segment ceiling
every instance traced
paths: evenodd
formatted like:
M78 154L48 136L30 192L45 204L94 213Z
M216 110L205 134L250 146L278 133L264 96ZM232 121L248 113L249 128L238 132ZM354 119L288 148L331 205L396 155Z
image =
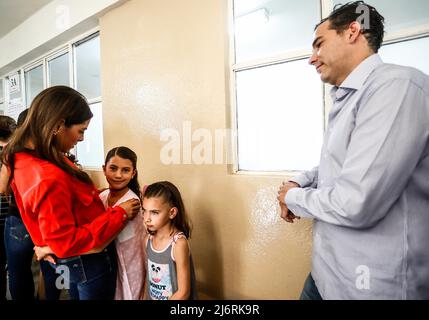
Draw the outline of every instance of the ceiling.
M53 0L0 0L0 38L1 38L24 21L38 10Z

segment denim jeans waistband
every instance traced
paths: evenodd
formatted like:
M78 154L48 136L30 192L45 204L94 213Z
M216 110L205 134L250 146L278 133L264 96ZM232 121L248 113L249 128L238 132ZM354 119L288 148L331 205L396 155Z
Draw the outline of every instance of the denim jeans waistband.
M105 249L99 253L76 256L68 258L58 258L56 261L56 265L52 265L56 270L57 273L65 270L69 273L71 282L78 283L89 281L102 275L108 272L116 271L116 251L113 243L113 246L110 245Z
M104 256L109 255L109 250L110 249L106 248L101 251L102 252L84 255L75 256L67 258L56 258L57 265L58 264L67 264L76 260L80 260L84 261L86 260L95 258L100 257L100 258Z

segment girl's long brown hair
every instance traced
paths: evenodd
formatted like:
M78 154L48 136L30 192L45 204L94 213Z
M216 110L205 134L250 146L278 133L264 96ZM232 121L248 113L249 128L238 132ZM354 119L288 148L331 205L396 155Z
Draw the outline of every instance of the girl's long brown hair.
M157 182L150 185L145 189L143 196L145 198L156 198L161 197L168 203L173 207L176 207L178 211L177 215L173 218L172 223L175 228L180 231L184 233L188 240L191 236L192 227L191 222L187 216L182 198L180 192L175 185L168 181L160 181L162 182Z
M54 133L62 120L67 128L73 125L81 124L92 118L93 115L84 96L72 88L65 86L55 86L44 90L35 97L29 109L29 112L24 122L15 132L7 146L5 148L2 157L2 162L10 168L11 172L9 181L13 178L14 166L14 157L15 153L25 151L26 144L31 141L34 145L34 154L40 158L49 161L63 170L67 173L83 182L90 184L92 182L88 175L83 171L71 166L67 161L64 154L60 149L58 142Z

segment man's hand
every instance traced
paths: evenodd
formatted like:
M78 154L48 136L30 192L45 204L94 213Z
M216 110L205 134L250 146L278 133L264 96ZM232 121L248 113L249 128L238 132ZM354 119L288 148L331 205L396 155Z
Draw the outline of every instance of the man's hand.
M284 200L287 193L290 189L300 187L298 183L292 182L283 182L279 189L277 199L278 199L281 211L281 218L285 220L285 221L289 223L293 223L295 218L296 219L300 219L300 217L294 215L288 208Z

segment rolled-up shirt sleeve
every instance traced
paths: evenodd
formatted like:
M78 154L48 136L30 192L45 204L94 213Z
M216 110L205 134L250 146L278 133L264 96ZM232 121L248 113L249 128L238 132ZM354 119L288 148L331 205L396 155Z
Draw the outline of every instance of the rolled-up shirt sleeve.
M368 94L368 100L360 108L356 115L355 127L352 133L344 162L340 174L331 186L323 187L316 189L310 187L292 189L285 195L285 203L294 214L302 217L313 218L332 224L356 228L362 228L371 227L384 217L403 192L415 168L422 157L428 141L429 131L428 98L424 90L408 79L395 79L381 84Z
M288 180L290 181L298 183L300 187L310 187L315 188L317 187L318 173L318 167L314 167L314 168L308 171L306 171Z

